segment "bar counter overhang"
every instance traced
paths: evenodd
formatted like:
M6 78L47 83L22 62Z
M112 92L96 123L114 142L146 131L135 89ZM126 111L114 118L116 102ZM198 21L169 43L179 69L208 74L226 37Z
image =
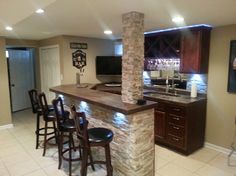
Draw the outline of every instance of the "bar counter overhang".
M51 88L50 91L54 92L58 95L62 95L64 98L64 103L69 106L75 103L77 110L85 112L90 125L90 127L103 127L111 129L114 133L114 138L111 144L111 150L113 170L113 176L154 176L155 145L154 142L154 107L156 106L156 102L149 101L144 105L138 105L123 103L121 100L121 96L114 94L86 88L77 88L76 85L63 85ZM98 157L102 160L103 154L99 155L100 151L96 151L94 158Z

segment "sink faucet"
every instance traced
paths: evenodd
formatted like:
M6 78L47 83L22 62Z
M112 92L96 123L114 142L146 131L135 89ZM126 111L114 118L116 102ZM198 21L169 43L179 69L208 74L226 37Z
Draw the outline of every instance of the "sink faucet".
M168 77L167 75L166 82L166 93L170 92L169 91L169 82Z

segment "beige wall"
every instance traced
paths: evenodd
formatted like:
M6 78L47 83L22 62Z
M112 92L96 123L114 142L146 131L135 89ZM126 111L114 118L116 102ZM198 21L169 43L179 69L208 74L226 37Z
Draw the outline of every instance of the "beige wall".
M224 147L229 148L233 139L234 132L235 126L234 121L236 114L236 94L231 94L227 92L228 67L229 57L230 44L230 40L236 40L236 25L221 27L212 29L211 37L210 56L209 62L208 85L208 91L207 116L206 137L206 141L210 143Z
M87 43L88 45L88 49L82 51L86 52L87 64L84 68L85 72L84 70L83 76L80 77L82 83L96 83L101 82L96 78L95 61L96 56L103 55L112 55L114 54L114 50L113 41L111 40L107 40L91 38L77 37L67 36L63 36L63 46L62 50L64 51L63 56L63 78L64 78L62 82L64 84L76 83L76 73L80 70L72 66L72 54L75 50L70 49L70 42Z
M82 51L86 52L87 62L87 66L85 67L85 71L83 75L82 77L81 75L81 82L84 83L94 83L101 82L96 78L95 69L95 59L97 55L113 55L114 53L113 41L109 40L98 39L92 38L79 37L71 36L59 36L57 37L56 37L40 41L38 46L42 47L52 45L59 45L60 49L60 54L61 72L63 76L62 84L67 84L76 83L76 74L79 70L76 68L72 66L72 52L76 50L74 50L70 49L70 42L87 43L88 45L88 49Z
M6 42L5 39L0 37L0 96L1 100L0 113L0 126L5 125L12 123L11 117L10 100L9 91L8 80L7 61L5 54L6 49L5 42Z
M28 40L16 39L12 39L6 38L6 45L9 46L15 47L13 46L20 47L38 47L38 41L34 40Z

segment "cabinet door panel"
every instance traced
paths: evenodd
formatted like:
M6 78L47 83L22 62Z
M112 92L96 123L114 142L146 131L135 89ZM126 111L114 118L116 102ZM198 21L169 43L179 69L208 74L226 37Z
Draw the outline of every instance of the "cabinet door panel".
M181 62L180 71L184 73L195 73L199 72L200 68L200 39L201 35L200 31L194 31L182 35L181 48Z
M156 110L155 111L155 138L158 139L156 138L160 139L164 139L166 135L166 113L162 111Z

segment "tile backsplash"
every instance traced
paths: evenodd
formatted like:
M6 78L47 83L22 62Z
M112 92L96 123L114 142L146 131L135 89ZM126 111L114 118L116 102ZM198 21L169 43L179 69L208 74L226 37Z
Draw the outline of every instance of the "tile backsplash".
M197 86L197 89L198 93L207 93L207 83L208 79L207 74L183 74L177 73L174 71L171 72L170 70L166 71L162 70L163 71L155 71L154 73L151 71L144 71L143 77L144 83L144 85L150 85L151 83L151 79L156 79L161 78L166 79L167 75L170 77L174 76L175 75L180 75L181 77L181 79L183 79L187 80L187 86L186 90L192 91L191 90L191 86L193 82L195 82Z

